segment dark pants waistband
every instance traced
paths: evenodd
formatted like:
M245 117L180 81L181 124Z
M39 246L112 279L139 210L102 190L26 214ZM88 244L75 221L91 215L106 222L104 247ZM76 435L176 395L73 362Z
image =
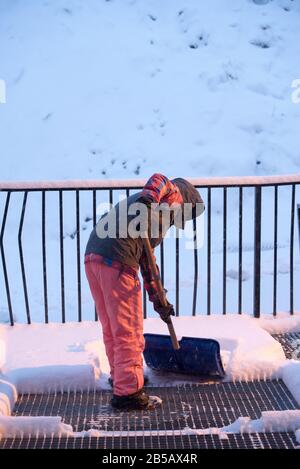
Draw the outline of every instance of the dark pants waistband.
M107 258L98 254L91 253L86 255L85 256L84 261L85 263L90 262L99 262L116 269L122 272L125 272L130 274L134 276L136 276L138 272L138 270L133 267L129 266L118 261Z

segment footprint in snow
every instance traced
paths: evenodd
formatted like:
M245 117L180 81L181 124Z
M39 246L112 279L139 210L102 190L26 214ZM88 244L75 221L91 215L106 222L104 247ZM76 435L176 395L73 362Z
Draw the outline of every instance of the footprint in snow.
M68 351L71 352L81 352L85 351L85 347L83 343L81 343L77 342L77 343L72 344L68 346Z
M197 39L193 42L189 44L189 48L193 49L197 49L200 47L206 47L208 44L208 36L206 33L202 33L198 35Z
M139 175L140 173L141 166L139 165L138 164L135 170L134 169L134 174Z
M227 271L226 276L234 280L238 280L239 278L239 274L238 270L232 269L231 269ZM249 280L250 276L250 274L246 271L243 270L242 273L242 280L243 282Z
M251 43L252 45L262 49L269 49L271 47L271 43L269 41L262 39L254 39L250 41L250 45Z

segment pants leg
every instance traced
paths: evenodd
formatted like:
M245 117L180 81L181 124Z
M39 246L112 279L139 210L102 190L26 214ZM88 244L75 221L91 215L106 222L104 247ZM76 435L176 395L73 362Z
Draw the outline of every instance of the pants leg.
M144 348L142 301L141 285L138 277L124 272L120 273L117 269L112 268L104 264L101 264L101 285L107 314L109 318L110 326L113 337L114 351L114 394L120 396L132 394L136 392L142 388L144 384L143 371L143 360L142 353Z
M114 342L109 317L107 313L104 297L101 284L101 263L94 261L90 261L85 264L85 269L90 288L96 307L97 314L102 326L104 344L110 367L112 380L114 377Z

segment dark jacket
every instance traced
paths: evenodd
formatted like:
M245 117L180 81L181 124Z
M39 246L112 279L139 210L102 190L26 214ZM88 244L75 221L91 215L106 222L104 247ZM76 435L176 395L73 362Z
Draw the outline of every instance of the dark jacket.
M192 216L198 216L204 211L204 205L201 196L194 186L184 179L178 178L172 181L160 174L154 174L147 182L142 191L132 195L126 199L121 201L106 214L102 216L91 234L87 245L85 254L94 253L130 266L137 269L141 266L141 271L143 278L145 287L148 292L150 301L154 301L157 297L156 288L149 269L147 259L143 247L142 239L138 237L134 238L122 233L123 223L120 227L119 219L120 211L123 215L125 208L126 218L125 226L127 227L137 215L127 215L131 205L139 201L149 204L154 203L160 204L166 203L170 206L182 205L184 203L190 203L199 209ZM158 237L150 237L150 243L153 249L160 244L166 232L174 223L174 217L171 216L169 224L162 224L158 213L157 217L158 231ZM115 237L108 237L100 238L98 235L100 229L104 229L112 221L116 220L116 226ZM150 212L148 208L148 216L150 228Z

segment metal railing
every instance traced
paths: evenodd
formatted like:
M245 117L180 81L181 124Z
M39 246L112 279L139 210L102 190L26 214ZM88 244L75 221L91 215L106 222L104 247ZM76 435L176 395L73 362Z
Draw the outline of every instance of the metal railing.
M300 174L290 176L188 179L200 190L206 206L205 217L205 241L202 250L197 250L196 221L193 226L195 246L191 255L182 262L182 251L180 238L175 238L173 248L171 239L166 239L158 250L162 282L168 274L166 286L171 283L176 315L180 314L183 285L186 285L186 298L190 298L192 315L204 312L208 315L217 312L224 314L228 312L252 312L255 317L260 317L263 302L268 305L268 311L276 315L278 310L278 297L281 302L280 309L293 313L300 303L299 292L295 285L299 278L299 258L295 262L295 232L296 214L300 233L300 209L296 204L300 182ZM0 236L0 247L2 271L0 277L0 321L8 321L12 325L17 321L29 323L42 320L46 323L53 321L83 320L91 318L90 294L83 273L83 253L88 234L97 221L97 207L99 200L114 203L116 194L127 195L142 188L146 180L106 181L16 182L0 182L1 223ZM147 317L147 298L144 290L144 317ZM72 297L66 305L66 298L68 293ZM56 296L59 287L59 306ZM265 264L269 268L262 274ZM49 301L56 298L52 307ZM93 318L98 318L93 309ZM48 292L52 282L52 293ZM283 304L286 297L289 303ZM187 272L188 266L190 270L189 278ZM237 305L234 311L233 302Z

